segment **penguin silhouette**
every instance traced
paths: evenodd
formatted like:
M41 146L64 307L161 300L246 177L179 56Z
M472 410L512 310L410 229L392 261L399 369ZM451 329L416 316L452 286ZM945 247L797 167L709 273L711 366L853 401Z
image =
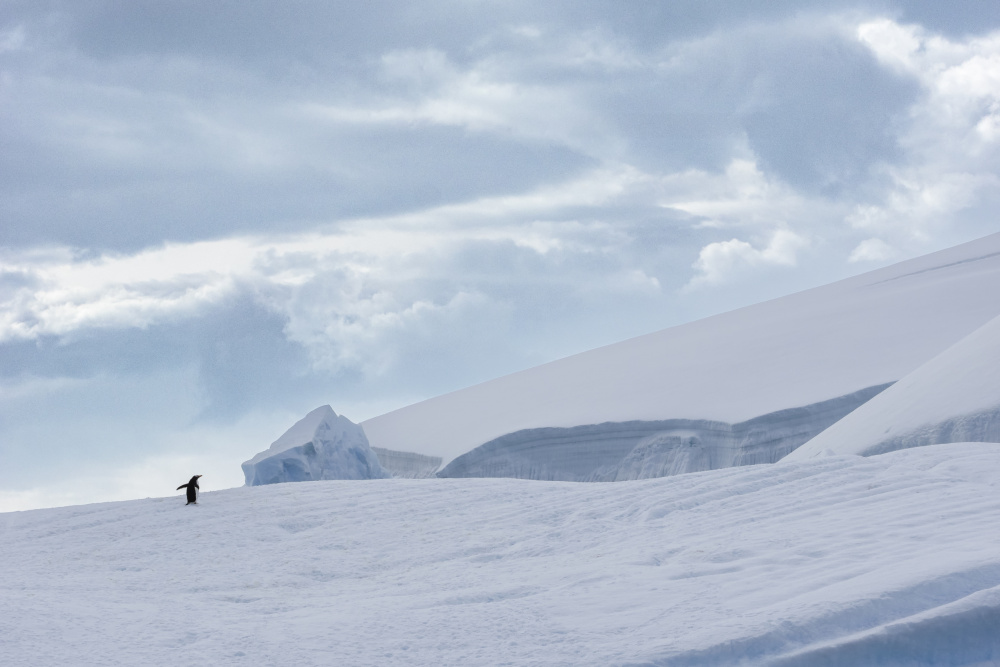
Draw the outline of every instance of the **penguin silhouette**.
M197 492L200 488L197 480L203 475L194 475L187 484L184 484L176 488L179 490L186 487L187 503L185 504L197 504Z

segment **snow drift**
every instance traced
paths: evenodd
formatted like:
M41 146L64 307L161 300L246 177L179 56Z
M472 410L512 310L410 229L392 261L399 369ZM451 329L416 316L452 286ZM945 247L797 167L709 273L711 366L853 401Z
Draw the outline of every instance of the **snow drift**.
M790 460L808 458L824 452L869 455L918 446L967 441L1000 442L1000 317L997 317L909 374L890 388L818 435L789 456Z
M817 404L781 411L736 424L698 420L680 420L619 422L564 428L530 429L503 436L456 458L437 475L441 477L508 477L542 480L578 481L621 481L652 478L736 466L775 462L886 388L881 385Z
M1000 301L982 296L1000 294L1000 233L989 237L838 282L593 350L408 406L363 422L364 430L374 446L442 456L446 464L463 453L508 434L531 429L573 427L606 423L682 419L735 424L787 409L815 404L898 380L1000 313Z
M337 415L330 406L326 405L312 411L290 428L267 449L242 464L247 486L303 481L345 479L378 479L392 476L381 464L370 446L362 428L345 417Z

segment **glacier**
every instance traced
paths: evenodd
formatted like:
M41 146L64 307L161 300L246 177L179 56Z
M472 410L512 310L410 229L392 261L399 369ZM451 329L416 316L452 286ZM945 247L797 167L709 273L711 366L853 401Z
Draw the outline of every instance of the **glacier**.
M490 441L456 458L437 474L441 477L505 477L540 480L590 482L644 479L737 466L774 463L891 385L883 384L810 405L783 410L735 424L703 420L673 420L614 422L565 428L525 429Z
M246 486L253 486L289 482L341 479L379 479L391 477L391 473L383 467L372 450L362 427L337 414L328 404L315 409L297 422L267 449L242 464Z
M808 405L899 380L1000 313L1000 301L983 296L1000 294L1000 233L978 240L819 287L599 348L416 403L361 422L373 446L440 456L445 464L481 445L526 430L675 419L736 424L779 411ZM601 459L612 466L629 444L608 442L614 451Z

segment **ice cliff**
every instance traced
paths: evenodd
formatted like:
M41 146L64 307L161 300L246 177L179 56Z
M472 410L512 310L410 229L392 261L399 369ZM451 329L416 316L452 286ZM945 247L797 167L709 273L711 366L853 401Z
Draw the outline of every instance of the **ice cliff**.
M434 477L442 462L441 458L410 452L397 451L383 448L373 447L373 450L384 467L396 478L420 479Z
M242 464L247 487L285 482L344 479L378 479L391 477L369 445L368 440L361 426L338 414L327 404L312 411L290 428L267 449Z
M439 477L509 477L542 480L578 481L618 481L653 478L737 466L775 462L891 385L883 384L815 404L779 411L734 424L719 421L674 419L670 420L614 422L565 428L526 429L496 438L455 459L439 473Z
M1000 442L1000 318L998 316L907 375L889 389L815 437L789 456L788 460L800 460L824 453L872 455L919 446L959 442Z

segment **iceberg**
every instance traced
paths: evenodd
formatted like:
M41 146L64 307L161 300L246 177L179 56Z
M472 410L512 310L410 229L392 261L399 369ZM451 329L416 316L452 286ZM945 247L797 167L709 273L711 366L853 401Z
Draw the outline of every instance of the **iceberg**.
M267 449L242 464L247 486L299 481L381 479L393 476L381 464L373 451L361 426L336 413L328 404L312 411L290 428Z

